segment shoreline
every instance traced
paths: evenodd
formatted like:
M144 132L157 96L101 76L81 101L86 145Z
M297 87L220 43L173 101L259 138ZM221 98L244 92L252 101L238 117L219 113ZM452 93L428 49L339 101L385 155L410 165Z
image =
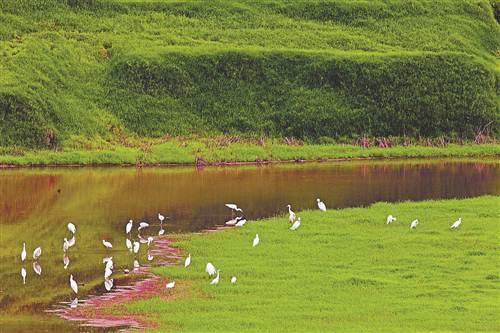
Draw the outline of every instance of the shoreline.
M444 147L412 146L396 146L388 148L371 147L363 148L358 146L334 144L330 145L308 145L292 146L273 144L262 146L251 144L235 144L219 148L210 148L193 141L188 145L180 145L175 141L170 141L153 147L147 154L136 148L118 147L106 150L27 151L20 155L0 154L0 169L58 167L64 168L93 167L182 167L193 166L201 168L207 166L231 166L329 162L377 160L448 158L500 158L500 144L495 143L479 145L470 144L464 145L455 144Z

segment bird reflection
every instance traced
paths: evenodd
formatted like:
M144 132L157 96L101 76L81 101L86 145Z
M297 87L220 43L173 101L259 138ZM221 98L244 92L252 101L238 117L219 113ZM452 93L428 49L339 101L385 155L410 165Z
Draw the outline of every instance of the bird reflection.
M41 265L36 261L34 262L33 263L33 269L36 274L41 275L42 271Z
M25 267L22 267L21 271L21 275L23 280L23 284L25 284L26 280L26 277L27 273Z
M105 279L104 284L106 290L109 291L112 289L113 285L114 279Z
M65 271L68 268L70 261L69 257L66 253L63 257L63 262Z

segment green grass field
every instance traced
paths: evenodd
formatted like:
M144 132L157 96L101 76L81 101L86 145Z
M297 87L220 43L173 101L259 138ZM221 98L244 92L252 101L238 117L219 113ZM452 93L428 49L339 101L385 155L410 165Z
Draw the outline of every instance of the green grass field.
M497 332L500 326L500 304L498 247L499 241L500 197L486 197L472 199L397 203L378 203L366 208L299 212L303 224L297 232L290 232L286 216L250 222L243 228L187 237L180 235L177 245L194 256L191 266L185 270L183 265L157 268L156 272L178 283L171 300L156 298L133 303L127 308L132 312L147 315L158 324L157 331L208 332L382 332ZM208 261L221 269L221 283L211 287L203 268ZM460 230L451 231L449 227L459 217L464 218ZM399 220L391 225L384 225L387 214L394 214ZM416 230L410 232L409 223L417 217L421 222ZM252 249L252 240L257 232L262 242ZM235 286L228 282L233 275L239 279Z
M86 148L80 147L62 149L58 151L50 150L8 149L0 150L0 165L23 166L68 165L119 165L124 164L131 165L166 164L194 164L197 158L201 158L208 164L219 164L235 162L250 163L257 162L276 161L314 160L337 159L380 158L404 158L451 157L456 158L479 157L492 158L500 156L500 144L496 143L479 145L469 143L464 145L452 144L445 147L432 147L415 145L407 146L396 146L389 148L370 147L366 148L348 144L320 144L288 145L272 140L263 145L248 142L232 143L220 146L215 141L189 140L170 140L166 142L148 145L122 146L105 145L101 147Z
M65 148L77 139L114 142L127 138L159 138L165 135L191 135L209 136L228 134L278 138L288 136L319 143L323 138L356 138L362 136L391 136L471 138L487 124L495 135L498 121L498 51L500 32L492 3L487 0L442 0L438 2L423 0L389 0L355 1L346 0L310 1L268 0L261 1L223 0L198 1L88 0L3 0L0 6L0 147Z

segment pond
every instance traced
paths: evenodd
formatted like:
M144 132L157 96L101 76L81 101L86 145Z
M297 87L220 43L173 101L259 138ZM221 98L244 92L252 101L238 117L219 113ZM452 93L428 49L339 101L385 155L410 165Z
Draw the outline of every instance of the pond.
M188 167L160 168L49 168L0 170L0 177L0 311L0 324L4 330L31 331L78 330L78 323L63 320L48 311L67 306L75 297L69 285L69 275L73 274L79 285L78 301L83 301L88 294L105 294L103 257L113 256L117 277L111 293L123 284L130 283L130 277L124 278L124 270L133 271L135 259L140 267L166 263L150 254L155 244L149 248L144 242L136 256L126 249L125 224L132 218L135 224L131 239L138 240L136 228L141 221L149 222L150 226L142 231L142 237L155 236L154 243L158 243L170 233L199 231L221 226L231 218L231 212L223 203L236 203L244 209L246 218L250 220L286 213L286 204L291 204L295 211L316 208L316 198L321 198L330 209L366 205L379 201L392 201L471 197L486 194L500 195L500 163L493 161L413 160L409 161L368 161L233 167L218 167L199 169ZM75 245L68 250L66 260L63 251L63 239L72 237L66 226L69 221L76 225ZM20 257L23 242L26 242L27 259L23 265ZM36 262L32 258L33 249L42 247L42 255ZM157 216L158 212L168 217L161 228ZM114 245L112 249L106 249L101 242L104 238ZM22 266L27 273L25 285L21 276ZM166 231L162 237L157 236L162 227Z

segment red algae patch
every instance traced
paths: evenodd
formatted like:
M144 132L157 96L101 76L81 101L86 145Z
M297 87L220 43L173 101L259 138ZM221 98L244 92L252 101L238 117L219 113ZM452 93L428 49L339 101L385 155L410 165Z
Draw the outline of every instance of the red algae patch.
M79 300L77 305L69 302L63 302L56 305L50 312L54 313L64 319L72 321L81 321L81 326L124 331L135 329L141 329L154 328L155 324L150 320L134 313L127 313L124 306L131 301L155 297L172 298L165 288L166 280L152 273L150 268L157 266L172 265L180 259L180 251L169 245L175 240L164 238L155 238L153 247L150 252L154 255L157 260L154 266L144 266L131 272L130 276L139 278L137 279L117 279L115 287L109 292L89 295L84 299Z

